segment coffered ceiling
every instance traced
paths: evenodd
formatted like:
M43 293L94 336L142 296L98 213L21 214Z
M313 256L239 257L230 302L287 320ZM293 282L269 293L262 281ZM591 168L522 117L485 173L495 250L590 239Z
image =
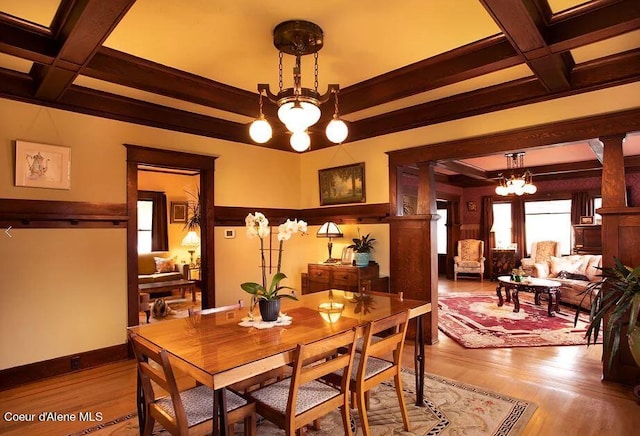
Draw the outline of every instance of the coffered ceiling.
M250 144L247 125L258 115L257 83L269 83L272 90L278 88L278 53L272 42L272 31L279 22L294 19L310 20L323 28L326 40L319 56L319 91L323 93L329 83L340 83L340 113L350 124L349 142L537 102L640 81L640 0L405 0L393 3L386 0L299 2L236 0L109 0L5 0L0 3L0 96L7 98L147 125ZM463 163L487 172L505 167L504 156L470 158ZM322 131L333 110L326 106L322 119L312 132L312 150L330 146ZM567 144L567 161L595 159L588 144ZM289 151L287 134L279 127L266 147ZM533 165L551 164L548 151L529 150L526 160ZM303 86L313 87L312 59L303 59ZM640 154L640 137L634 134L625 145L625 154ZM285 56L284 79L290 81L293 58ZM266 115L273 118L276 107L269 103L265 108ZM554 153L553 162L563 162L560 154Z

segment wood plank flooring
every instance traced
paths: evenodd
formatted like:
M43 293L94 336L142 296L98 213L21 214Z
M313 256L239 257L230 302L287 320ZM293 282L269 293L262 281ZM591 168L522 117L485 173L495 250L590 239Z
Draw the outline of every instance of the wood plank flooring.
M440 343L426 347L426 367L428 372L537 403L538 408L522 435L626 435L639 434L640 422L640 406L634 398L630 387L601 381L601 346L575 346L471 350L463 348L440 332ZM135 411L135 391L136 375L133 361L116 363L55 378L0 392L0 435L66 435L92 426L91 422L37 422L38 414L44 411L73 414L77 420L78 412L101 412L105 422ZM477 291L494 292L496 284L487 280L482 287L478 280L460 279L456 282L440 281L440 293ZM117 425L95 433L101 435L111 434L118 435L136 434L130 422L124 425ZM36 422L6 422L5 412L35 414ZM406 346L405 364L412 367L413 347Z

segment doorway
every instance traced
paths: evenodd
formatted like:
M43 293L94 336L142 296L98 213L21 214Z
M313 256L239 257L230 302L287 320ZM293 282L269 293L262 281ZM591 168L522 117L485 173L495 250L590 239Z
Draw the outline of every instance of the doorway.
M138 174L140 165L149 165L154 167L175 170L199 172L199 180L201 204L200 212L201 220L200 227L201 269L200 274L202 298L202 308L215 307L214 231L214 169L215 157L174 151L164 150L125 144L127 151L127 209L129 218L127 226L127 281L128 327L139 324L138 308L139 303L138 280L138 230L137 226Z

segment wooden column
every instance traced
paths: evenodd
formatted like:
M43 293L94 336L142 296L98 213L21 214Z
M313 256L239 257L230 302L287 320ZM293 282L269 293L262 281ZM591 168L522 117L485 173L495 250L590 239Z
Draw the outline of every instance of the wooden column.
M393 201L396 191L392 192L390 204L391 217L389 218L390 232L390 285L392 292L402 291L406 298L424 300L432 303L432 313L426 317L423 330L425 338L425 343L432 344L438 342L437 313L437 283L438 277L436 239L436 222L439 217L436 213L434 166L430 163L421 163L419 167L419 181L417 214L409 216L398 216L396 207L397 203ZM407 333L411 339L415 337L415 326ZM397 166L390 164L390 173L395 173ZM397 174L390 174L390 180L397 180Z
M622 145L625 135L619 135L603 137L599 138L604 145L602 180L602 207L627 207L625 180L624 155L623 154Z

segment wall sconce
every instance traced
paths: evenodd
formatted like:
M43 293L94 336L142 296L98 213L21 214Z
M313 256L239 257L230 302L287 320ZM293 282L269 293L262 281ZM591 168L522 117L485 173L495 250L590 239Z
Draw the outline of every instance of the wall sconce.
M329 258L324 263L335 263L341 260L332 258L332 238L343 237L343 233L336 223L331 221L323 223L317 233L317 237L322 238L329 238L328 247Z

